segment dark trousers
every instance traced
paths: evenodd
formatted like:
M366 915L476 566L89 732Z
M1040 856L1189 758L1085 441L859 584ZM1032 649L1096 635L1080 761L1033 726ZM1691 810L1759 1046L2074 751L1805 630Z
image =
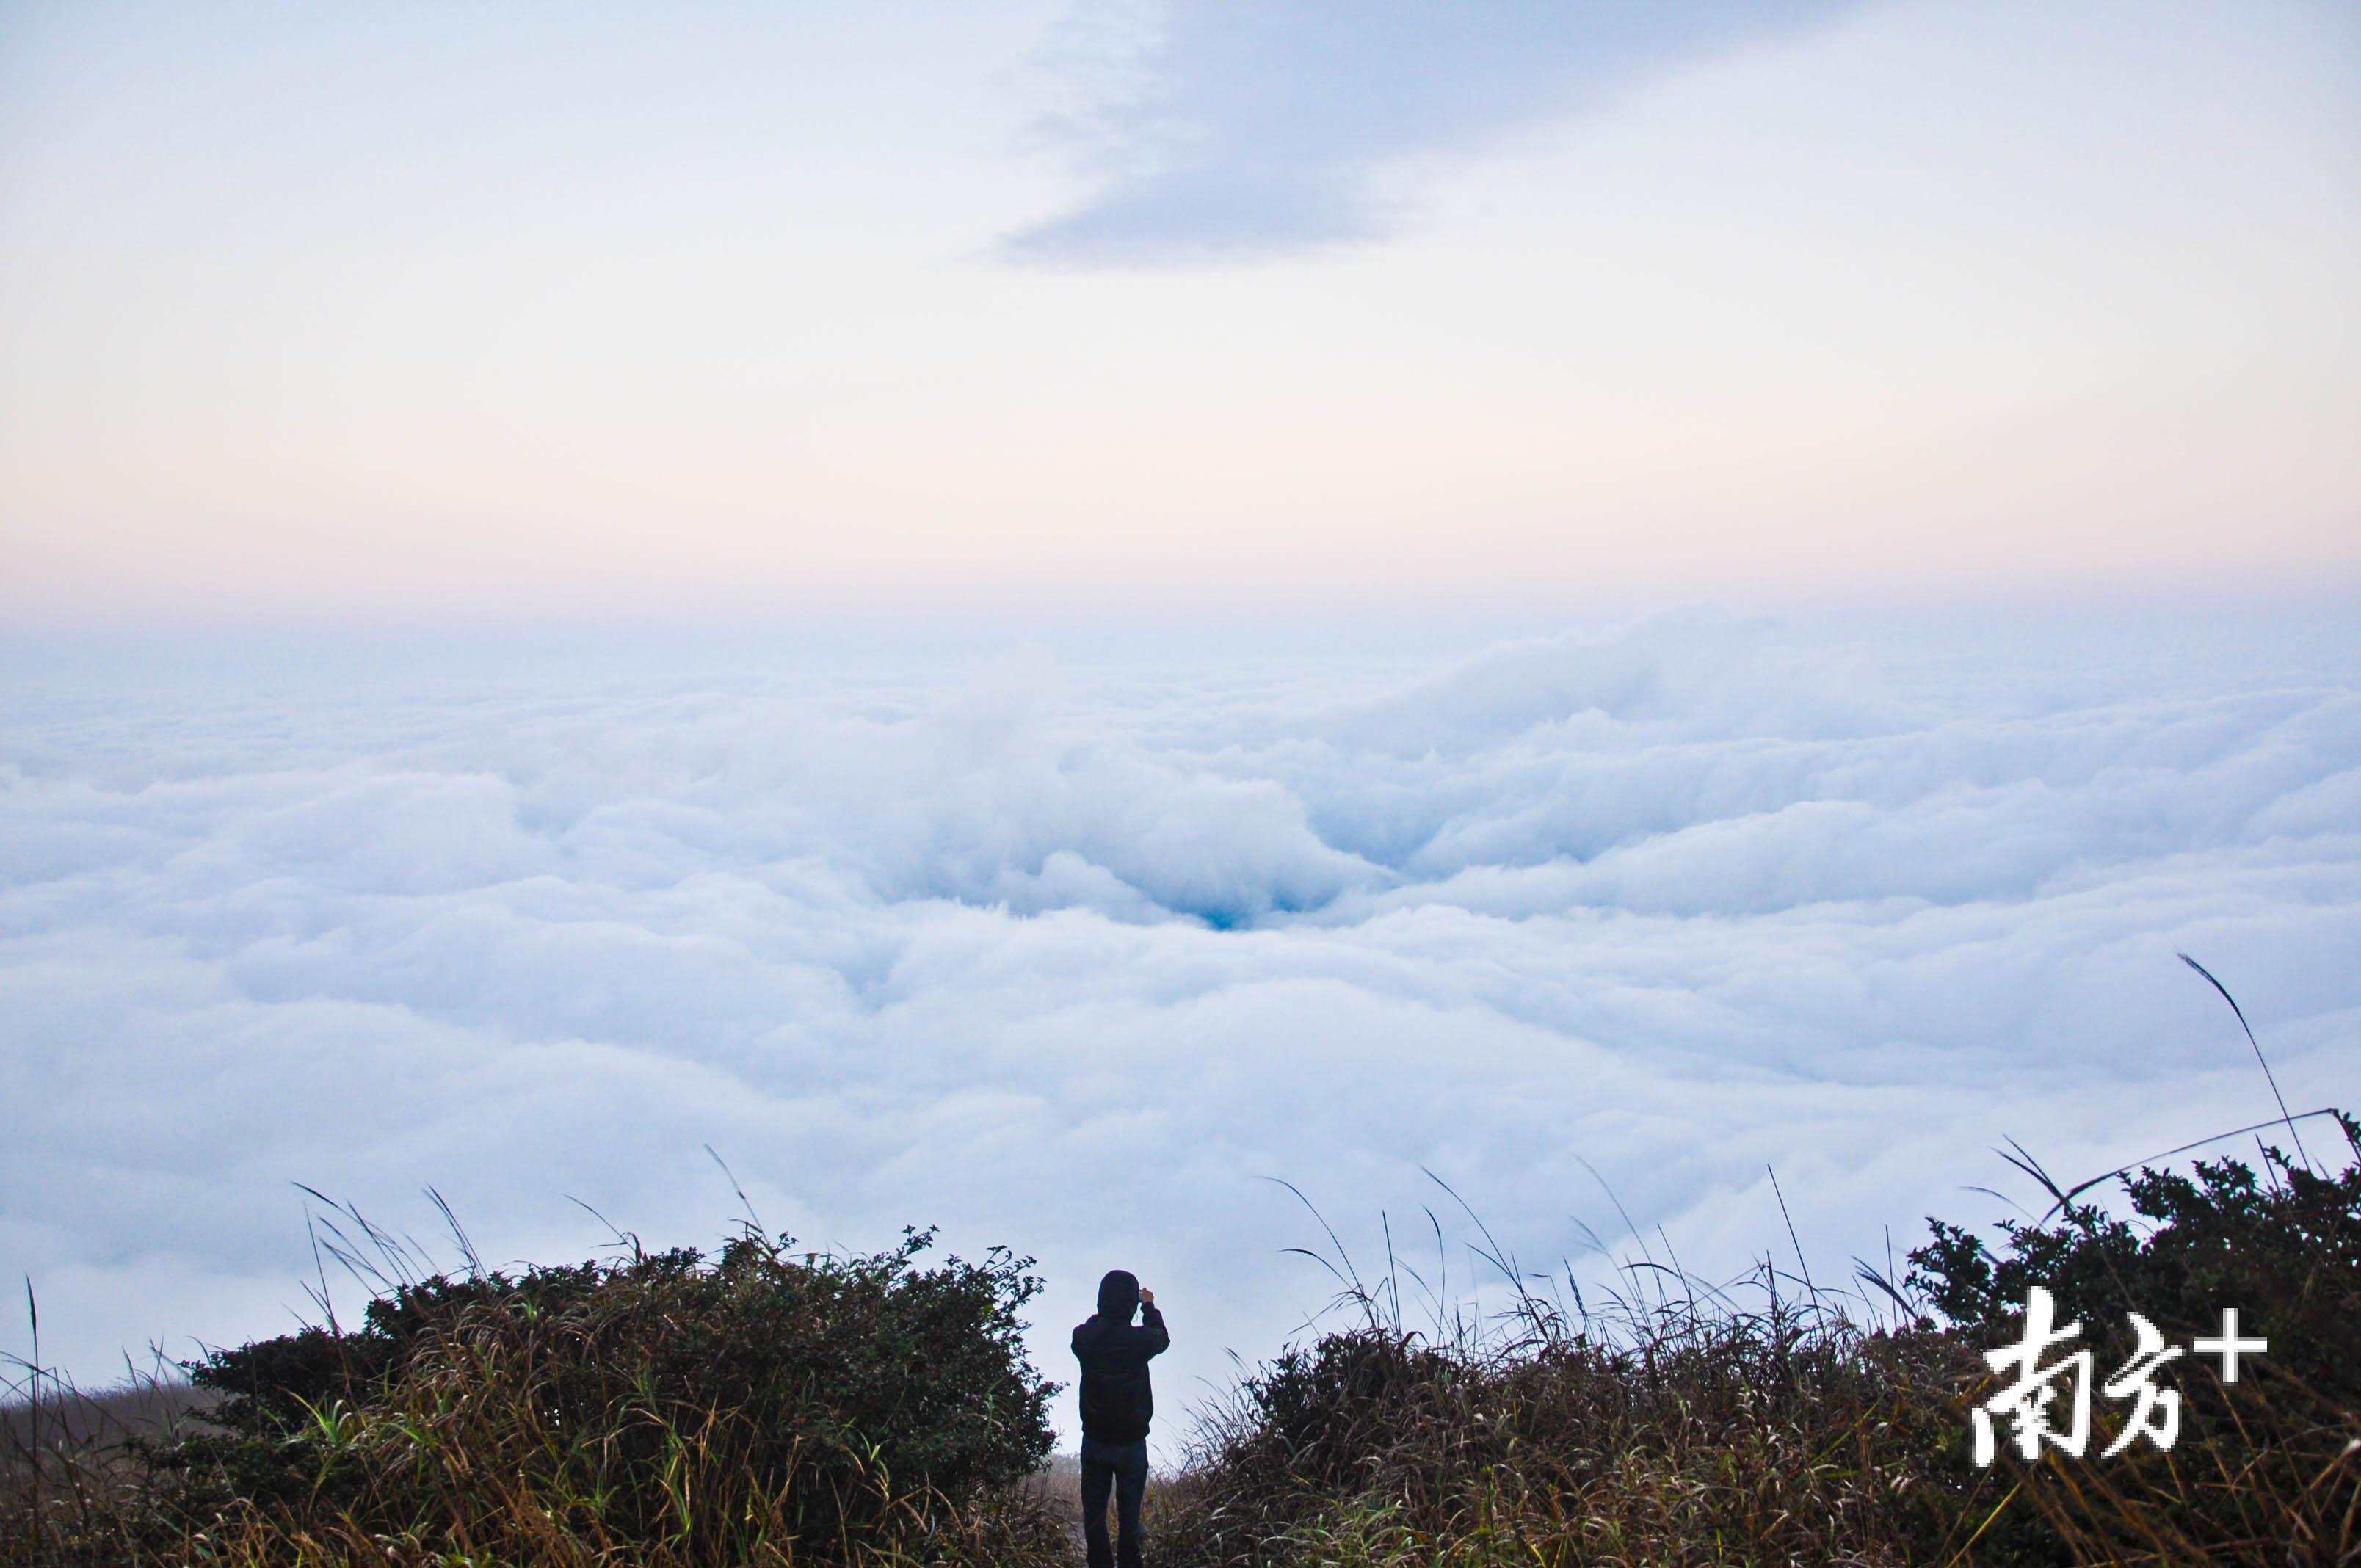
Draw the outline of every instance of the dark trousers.
M1081 1446L1081 1489L1088 1568L1115 1568L1119 1557L1120 1568L1140 1568L1142 1544L1140 1515L1148 1470L1148 1456L1145 1439L1130 1443L1102 1443L1085 1437ZM1115 1495L1118 1518L1118 1551L1111 1552L1105 1513L1111 1489Z

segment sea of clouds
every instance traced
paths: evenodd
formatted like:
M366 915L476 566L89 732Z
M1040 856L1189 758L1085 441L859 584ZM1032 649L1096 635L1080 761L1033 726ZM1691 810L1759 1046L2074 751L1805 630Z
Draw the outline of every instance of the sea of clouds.
M1175 1331L1162 1400L1180 1411L1300 1328L1334 1282L1287 1247L1327 1243L1279 1177L1317 1202L1364 1273L1384 1271L1381 1215L1423 1279L1457 1296L1484 1277L1442 1177L1526 1263L1606 1283L1641 1245L1717 1277L1794 1251L1766 1170L1774 1167L1805 1255L1823 1283L1919 1241L1927 1213L1984 1223L2009 1212L1971 1184L2035 1195L1990 1149L2011 1135L2071 1179L2276 1113L2231 1014L2173 954L2194 953L2238 993L2295 1110L2361 1101L2361 638L2352 619L1845 633L1697 613L1417 657L1376 649L1137 661L1018 654L848 666L741 655L650 668L524 659L80 662L13 649L0 718L0 1263L38 1291L44 1358L99 1382L153 1341L173 1354L290 1327L313 1270L302 1181L453 1257L422 1188L445 1194L489 1259L580 1260L612 1238L574 1199L656 1245L713 1243L739 1212L717 1150L766 1224L820 1245L871 1251L927 1223L964 1255L1001 1242L1040 1259L1034 1353L1053 1376L1102 1269L1128 1266L1160 1293ZM2313 1153L2342 1152L2329 1123L2309 1122Z

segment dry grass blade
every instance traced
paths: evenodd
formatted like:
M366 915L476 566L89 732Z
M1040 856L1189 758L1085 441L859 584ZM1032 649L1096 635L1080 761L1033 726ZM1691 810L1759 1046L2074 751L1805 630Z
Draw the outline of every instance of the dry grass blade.
M2272 1070L2241 1008L2225 986L2202 965L2184 951L2178 955L2183 963L2204 978L2231 1007L2245 1034L2264 1073L2300 1156L2308 1168L2312 1168L2311 1158L2305 1150Z

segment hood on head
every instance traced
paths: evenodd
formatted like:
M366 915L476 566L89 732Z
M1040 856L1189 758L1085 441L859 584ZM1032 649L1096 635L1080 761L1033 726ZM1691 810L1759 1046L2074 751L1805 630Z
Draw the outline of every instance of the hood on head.
M1113 1321L1127 1322L1139 1305L1139 1287L1136 1277L1127 1271L1118 1269L1108 1272L1100 1282L1097 1299L1097 1311L1100 1316Z

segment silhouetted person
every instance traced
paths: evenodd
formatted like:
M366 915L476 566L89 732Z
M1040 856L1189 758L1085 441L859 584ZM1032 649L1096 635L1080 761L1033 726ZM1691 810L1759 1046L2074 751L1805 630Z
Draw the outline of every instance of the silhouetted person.
M1154 1410L1148 1362L1169 1346L1170 1338L1151 1291L1143 1290L1130 1272L1115 1269L1104 1276L1099 1288L1096 1314L1075 1329L1071 1344L1082 1368L1079 1394L1082 1416L1081 1486L1088 1568L1115 1568L1118 1554L1110 1551L1105 1512L1111 1488L1117 1503L1120 1568L1140 1568L1142 1543L1140 1516L1148 1467L1146 1440ZM1140 1325L1131 1323L1136 1310L1143 1314Z

